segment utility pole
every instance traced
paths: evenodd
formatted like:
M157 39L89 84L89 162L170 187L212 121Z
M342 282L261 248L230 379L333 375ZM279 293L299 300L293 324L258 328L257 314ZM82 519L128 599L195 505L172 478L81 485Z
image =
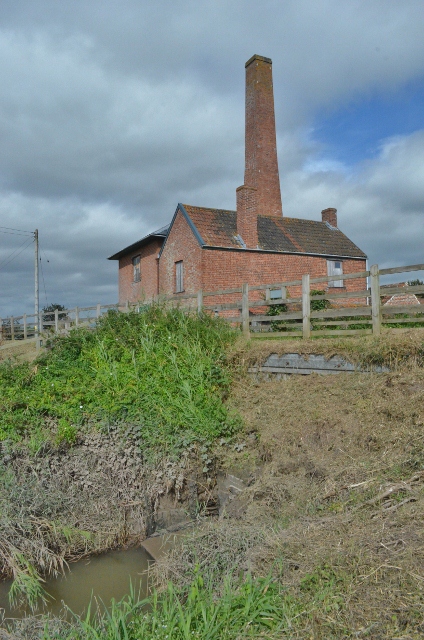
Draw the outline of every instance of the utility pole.
M35 271L35 321L34 325L36 344L37 350L39 346L39 333L40 329L39 324L39 248L38 229L36 229L34 233L35 253L34 263Z

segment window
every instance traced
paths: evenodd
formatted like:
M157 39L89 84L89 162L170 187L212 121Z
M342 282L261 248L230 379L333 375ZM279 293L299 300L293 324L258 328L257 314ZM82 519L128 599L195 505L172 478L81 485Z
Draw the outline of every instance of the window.
M184 290L184 278L183 261L179 261L175 263L176 272L175 270L176 280L176 293L185 291Z
M141 281L140 262L140 255L139 255L132 258L133 272L133 281L135 282L139 282Z
M327 270L328 276L337 276L343 274L343 263L340 261L335 261L327 260ZM329 280L329 287L344 287L344 280Z

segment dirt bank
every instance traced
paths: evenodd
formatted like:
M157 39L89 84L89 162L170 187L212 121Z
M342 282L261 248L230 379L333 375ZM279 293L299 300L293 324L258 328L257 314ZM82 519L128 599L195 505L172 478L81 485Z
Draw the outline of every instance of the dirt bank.
M257 383L244 379L235 385L231 401L244 418L246 427L244 439L236 448L221 448L220 465L235 474L248 479L242 491L235 493L218 522L193 536L184 546L158 565L159 580L164 584L170 577L184 582L196 563L204 567L236 567L262 575L272 571L295 603L290 638L335 638L354 637L391 638L422 638L424 633L424 550L422 545L424 514L424 369L412 365L388 374L342 374L331 376L293 376L286 381Z
M0 342L0 362L3 361L8 360L12 362L26 362L24 361L32 362L37 356L35 340L29 340L27 341Z
M195 518L200 504L211 506L209 487L212 483L199 469L198 458L200 454L194 447L181 456L178 462L162 459L155 462L144 460L137 427L128 426L124 428L110 428L107 432L95 431L86 433L75 446L44 446L35 452L25 447L12 446L5 440L0 447L0 472L2 476L0 486L0 573L3 578L14 577L18 582L33 569L40 575L61 571L65 563L75 560L85 555L121 546L138 544L155 531L168 528L172 530Z
M198 566L206 577L216 581L229 572L273 573L286 595L289 638L421 638L424 633L424 555L422 541L424 514L424 370L422 365L423 343L419 333L376 341L327 341L298 343L298 352L351 355L352 361L391 364L390 373L293 376L286 380L256 383L245 375L246 367L274 352L295 351L293 342L240 346L233 359L239 373L228 402L244 417L244 431L232 439L222 438L212 449L189 449L178 462L163 461L154 465L145 460L135 430L89 433L74 447L38 451L34 459L22 450L11 454L4 445L1 459L8 474L10 493L2 495L2 508L13 528L0 539L27 541L41 535L49 552L62 559L141 539L150 531L213 512L221 488L215 477L235 476L225 493L226 503L219 517L210 519L156 566L157 584L188 584Z

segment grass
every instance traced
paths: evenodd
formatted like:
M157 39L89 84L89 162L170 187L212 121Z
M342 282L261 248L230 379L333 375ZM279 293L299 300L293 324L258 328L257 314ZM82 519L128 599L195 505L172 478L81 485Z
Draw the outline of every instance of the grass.
M76 617L71 631L50 635L47 629L45 640L139 640L150 638L161 640L191 640L195 639L210 640L234 640L242 638L278 637L274 634L282 626L287 607L280 587L272 581L271 577L254 579L251 575L239 579L229 574L222 582L220 593L214 592L198 571L188 586L182 589L177 589L170 583L165 591L160 593L155 590L152 596L141 601L132 594L119 603L112 602L111 608L98 614L94 619L90 610L83 621Z
M208 440L234 432L240 426L237 417L229 413L223 401L230 385L230 375L225 358L225 348L235 340L236 333L222 321L205 316L188 315L178 310L168 310L155 306L146 308L139 313L110 312L100 320L95 330L75 329L68 336L57 338L53 343L53 348L34 363L15 365L4 363L0 366L0 440L29 441L35 451L47 440L75 442L79 432L85 425L94 423L104 427L118 423L137 423L144 449L160 449L161 453L184 446L195 440Z
M146 640L152 638L159 640L238 640L252 638L300 638L307 637L338 638L346 628L341 619L337 620L346 605L345 580L324 564L304 577L298 590L288 589L271 573L264 577L248 573L239 577L228 571L223 574L209 573L209 579L205 579L196 566L190 580L183 586L177 586L171 582L161 591L154 589L149 597L141 599L130 588L130 594L118 602L113 601L108 608L91 603L83 619L74 615L68 623L45 620L42 628L30 637L46 640ZM319 633L310 636L304 636L310 620L315 617L315 623L309 629Z

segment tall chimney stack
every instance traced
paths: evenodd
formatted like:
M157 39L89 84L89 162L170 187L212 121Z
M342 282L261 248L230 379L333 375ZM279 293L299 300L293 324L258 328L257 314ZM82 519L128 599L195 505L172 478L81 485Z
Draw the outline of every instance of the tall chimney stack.
M244 186L237 188L237 231L243 239L248 248L257 248L257 215L277 217L282 218L282 207L278 167L272 75L272 60L255 54L246 64L245 149L245 167ZM246 210L245 203L250 203Z

